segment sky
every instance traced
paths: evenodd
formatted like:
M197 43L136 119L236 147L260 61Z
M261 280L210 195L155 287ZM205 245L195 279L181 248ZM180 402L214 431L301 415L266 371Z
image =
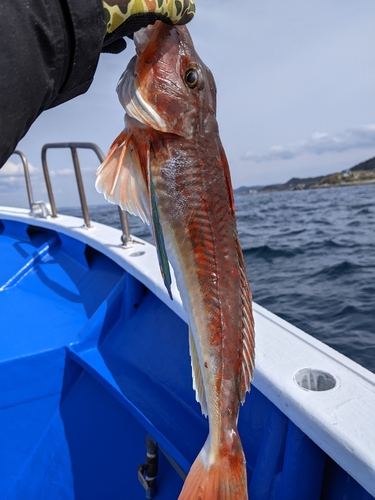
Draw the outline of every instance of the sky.
M197 52L214 74L218 90L218 119L220 134L230 165L233 187L263 185L286 182L293 177L311 177L341 171L375 156L375 0L238 0L230 2L210 0L196 0L196 16L189 26ZM102 54L94 81L86 94L42 114L17 147L26 154L31 166L31 176L35 200L47 200L41 168L40 152L43 144L50 142L77 141L95 142L106 153L111 143L123 128L123 110L117 99L116 84L135 50L130 40L126 51L118 55ZM79 202L69 151L55 150L47 154L57 207L78 206ZM27 205L27 197L18 156L12 156L6 166L0 170L0 205ZM93 153L85 152L79 155L89 204L105 203L105 199L94 190L95 171L99 163Z

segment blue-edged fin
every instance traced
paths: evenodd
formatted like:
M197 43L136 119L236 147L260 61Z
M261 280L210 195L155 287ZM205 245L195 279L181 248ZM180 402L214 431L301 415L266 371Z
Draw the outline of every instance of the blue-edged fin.
M118 205L124 210L141 218L143 222L150 225L150 214L148 192L146 183L143 176L137 151L130 132L124 130L114 142L105 160L98 169L96 174L97 178L95 186L98 192L103 194L106 199L110 202Z
M149 177L151 208L151 212L152 226L157 253L162 276L166 287L170 297L173 300L171 289L171 285L172 281L168 258L165 246L164 238L158 210L157 197L156 198L155 188L153 183L151 169L149 165Z

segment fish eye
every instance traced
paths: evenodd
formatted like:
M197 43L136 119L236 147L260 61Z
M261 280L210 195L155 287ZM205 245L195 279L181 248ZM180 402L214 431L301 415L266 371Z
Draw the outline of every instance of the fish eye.
M197 87L198 83L198 73L196 69L192 68L191 68L187 70L185 74L185 81L189 88L193 89Z

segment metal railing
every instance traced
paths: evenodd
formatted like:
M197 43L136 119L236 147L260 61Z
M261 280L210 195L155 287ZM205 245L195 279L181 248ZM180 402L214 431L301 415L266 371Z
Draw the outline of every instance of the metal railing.
M46 156L48 149L57 149L66 148L71 150L71 152L76 179L83 217L86 228L92 228L91 224L81 172L77 151L77 149L89 149L95 152L101 164L104 160L104 155L100 148L95 143L75 142L69 142L65 143L53 143L45 144L42 149L42 164L48 196L51 208L51 217L58 217L49 173ZM130 246L133 241L131 237L126 213L118 207L122 231L122 235L121 240L124 247Z
M34 203L34 199L32 189L30 176L28 162L26 157L21 151L17 150L12 153L18 155L21 159L23 165L26 184L27 193L29 202L30 210L32 210L32 207Z
M58 149L67 148L71 150L72 157L79 195L83 217L87 228L90 228L91 226L87 203L84 188L79 162L77 152L77 148L90 149L94 151L98 157L101 163L104 159L104 155L98 146L92 143L74 143L71 142L67 143L55 143L45 144L42 149L42 165L49 199L51 207L52 217L57 218L57 212L51 181L48 168L46 155L48 149Z
M77 149L91 149L96 154L101 164L104 160L104 155L101 149L95 144L91 142L57 142L55 143L45 144L42 149L42 166L49 200L51 207L51 217L57 217L55 198L53 194L52 185L47 163L47 149L70 149L72 156L73 163L81 206L83 219L87 228L91 228L90 216L87 204L84 186L83 185L81 170L79 163ZM126 213L118 206L122 232L121 240L124 247L129 247L133 241L130 235L128 219ZM29 198L31 193L32 200L32 192L31 190L30 175L26 181ZM24 153L16 152L21 155L27 162Z
M49 210L47 206L41 201L34 202L34 199L31 182L29 165L26 156L21 151L17 150L12 154L18 155L21 159L21 161L23 166L26 185L27 193L31 215L37 217L47 217L49 214Z
M89 149L95 152L101 164L105 158L103 153L99 147L94 143L74 142L67 143L52 143L44 145L42 149L42 166L50 205L50 209L44 202L40 201L35 202L32 189L29 166L26 156L21 151L17 150L12 153L20 156L23 166L26 186L30 209L31 216L47 218L47 216L58 217L56 207L53 191L46 158L47 150L50 149L67 148L71 150L72 157L83 217L86 228L92 228L86 199L82 176L78 156L77 149ZM121 240L124 247L132 246L136 241L131 236L126 212L118 207L120 221L122 232Z

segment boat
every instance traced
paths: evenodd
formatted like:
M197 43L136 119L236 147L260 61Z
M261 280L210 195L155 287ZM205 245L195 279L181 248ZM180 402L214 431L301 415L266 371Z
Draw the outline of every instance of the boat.
M96 145L83 143L46 144L42 151L42 161L50 203L34 202L25 156L19 152L24 165L30 210L0 206L0 436L0 498L9 500L54 499L105 500L154 498L162 500L176 500L191 465L206 439L208 428L193 390L185 313L173 279L171 300L162 280L154 246L130 235L124 214L120 211L123 231L90 220L80 173L77 149L92 148L101 162L103 155ZM240 411L239 429L246 456L250 500L369 500L375 498L375 375L346 357L260 306L253 303L256 331L256 369L251 391ZM82 207L83 218L60 215L56 211L46 157L49 148L71 148Z

